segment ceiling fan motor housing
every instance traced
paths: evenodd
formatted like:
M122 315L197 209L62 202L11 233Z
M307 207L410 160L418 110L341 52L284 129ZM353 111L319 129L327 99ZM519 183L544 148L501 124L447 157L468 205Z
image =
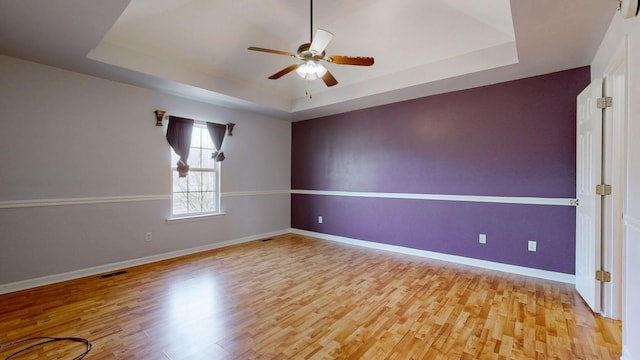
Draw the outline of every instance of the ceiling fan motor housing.
M319 54L315 54L311 51L310 50L311 43L306 43L301 45L300 45L297 51L298 58L302 60L321 60L325 58L325 51Z

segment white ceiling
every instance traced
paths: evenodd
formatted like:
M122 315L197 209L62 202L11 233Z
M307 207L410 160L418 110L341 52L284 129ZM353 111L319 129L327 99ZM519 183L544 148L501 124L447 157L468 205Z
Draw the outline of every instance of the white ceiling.
M328 55L371 56L376 60L372 67L325 64L340 83L328 89L321 80L307 82L292 72L275 81L266 78L297 60L290 57L246 50L250 46L295 52L299 45L310 40L309 2L305 0L109 0L0 0L0 53L8 55L225 106L245 108L291 120L299 120L414 98L589 65L615 11L616 0L315 0L313 12L313 27L331 31L335 36L327 48ZM313 95L311 99L304 94L307 90Z

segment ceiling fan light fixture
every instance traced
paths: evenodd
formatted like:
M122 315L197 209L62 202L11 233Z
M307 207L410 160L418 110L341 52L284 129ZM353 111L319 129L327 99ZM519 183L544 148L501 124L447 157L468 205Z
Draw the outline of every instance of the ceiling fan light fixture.
M322 29L318 29L315 34L310 45L309 50L312 55L316 56L322 54L329 43L332 39L334 35L327 31Z
M296 73L303 78L309 80L314 80L320 78L326 74L327 70L324 66L312 60L306 61L296 69Z

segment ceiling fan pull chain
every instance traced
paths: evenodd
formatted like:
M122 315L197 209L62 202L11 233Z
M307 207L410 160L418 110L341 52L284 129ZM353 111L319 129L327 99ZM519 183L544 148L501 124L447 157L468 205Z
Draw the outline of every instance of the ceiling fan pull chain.
M305 95L306 95L310 98L308 99L312 99L312 95L309 89L309 83L312 81L305 79Z

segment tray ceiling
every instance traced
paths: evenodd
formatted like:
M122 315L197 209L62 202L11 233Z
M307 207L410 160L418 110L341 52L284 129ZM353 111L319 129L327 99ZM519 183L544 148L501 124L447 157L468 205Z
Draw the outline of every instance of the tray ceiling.
M245 108L293 120L321 116L354 109L588 65L593 57L615 10L615 1L589 0L569 0L561 2L546 0L429 0L331 0L315 1L312 26L333 32L334 37L327 49L327 55L375 56L375 65L368 67L326 64L338 81L338 85L328 88L320 81L305 81L293 72L277 80L268 80L268 76L297 61L287 56L248 51L246 47L255 46L294 52L300 44L308 42L310 33L309 2L296 0L257 1L253 0L122 0L105 2L100 0L0 0L0 53L222 105Z

